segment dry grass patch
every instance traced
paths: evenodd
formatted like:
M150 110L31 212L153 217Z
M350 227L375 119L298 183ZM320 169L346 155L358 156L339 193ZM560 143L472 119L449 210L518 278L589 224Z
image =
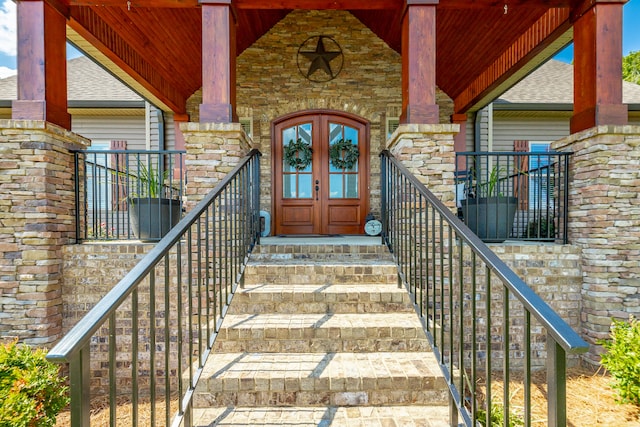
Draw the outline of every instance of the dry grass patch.
M107 399L96 399L92 402L91 413L91 426L110 426L110 417L109 404ZM127 399L118 399L116 413L116 426L131 427L133 414L131 402ZM151 426L151 406L149 401L139 402L138 411L138 426ZM156 402L156 426L165 426L165 403L163 399ZM56 420L56 426L65 427L70 426L70 414L68 410L60 413ZM174 399L170 405L171 417L173 417L178 409L178 401Z
M616 402L617 394L611 387L612 377L606 373L605 368L595 369L588 367L578 367L568 369L567 376L567 427L640 427L640 409L630 404L620 404ZM546 426L547 398L546 372L537 372L532 376L531 400L532 426ZM521 415L523 412L524 391L521 381L510 381L511 408ZM492 396L501 396L503 391L502 382L494 379L492 383Z

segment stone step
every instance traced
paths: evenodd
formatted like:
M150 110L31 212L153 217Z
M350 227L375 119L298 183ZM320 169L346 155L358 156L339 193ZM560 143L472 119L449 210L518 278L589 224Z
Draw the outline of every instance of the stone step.
M250 260L245 269L245 285L260 284L306 284L315 285L376 283L389 284L397 283L397 268L392 261L380 260L325 260L319 261L294 259L283 262L279 262L264 260Z
M333 259L344 260L356 259L367 260L393 260L386 246L380 244L372 245L327 244L322 245L310 244L273 245L265 244L261 244L256 247L251 255L254 260L300 260L304 259L323 260L321 259L329 260Z
M239 288L236 293L229 309L229 314L260 313L355 313L415 312L409 295L404 288L400 288L395 284L365 283L356 285L349 283L318 285L304 284L300 285L282 284L245 284L244 288Z
M415 313L333 314L257 314L227 315L219 332L214 348L214 352L271 352L275 353L340 352L352 352L429 351L431 347L423 332L420 322Z
M447 401L447 386L432 352L379 352L375 353L234 353L212 354L205 367L194 398L194 407L231 406L253 407L260 406L357 406L380 405L445 405Z
M295 426L300 427L362 427L385 426L420 427L449 427L448 417L450 409L446 406L374 406L339 407L331 406L307 407L253 407L231 408L225 407L201 409L194 409L194 427L208 427L213 425L221 427L232 427L244 426L267 427Z

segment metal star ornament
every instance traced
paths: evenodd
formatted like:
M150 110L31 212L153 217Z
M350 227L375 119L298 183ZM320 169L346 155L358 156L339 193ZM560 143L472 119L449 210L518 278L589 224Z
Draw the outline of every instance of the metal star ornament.
M298 67L302 75L311 81L316 82L325 82L334 79L341 71L343 64L343 54L341 49L337 42L329 36L320 35L308 38L300 47L298 51ZM301 56L309 62L308 69L304 70L300 60ZM315 50L308 50L315 45Z

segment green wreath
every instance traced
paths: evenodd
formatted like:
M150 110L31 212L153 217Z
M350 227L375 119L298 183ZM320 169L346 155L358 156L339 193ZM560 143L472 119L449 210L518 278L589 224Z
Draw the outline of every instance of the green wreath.
M310 144L305 142L300 137L296 141L290 140L289 144L284 149L284 160L287 165L294 168L299 171L308 167L312 160L312 150Z
M338 142L332 145L329 152L331 164L338 169L344 169L348 170L353 168L357 161L359 156L359 150L357 145L353 144L351 140L340 139Z

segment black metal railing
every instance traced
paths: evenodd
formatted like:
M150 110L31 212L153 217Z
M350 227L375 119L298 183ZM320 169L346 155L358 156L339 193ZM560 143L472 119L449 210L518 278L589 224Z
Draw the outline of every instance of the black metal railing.
M570 153L556 152L462 152L456 154L456 178L456 199L459 217L485 242L499 242L507 239L516 240L553 241L567 244L568 172Z
M76 207L76 233L78 241L89 240L123 240L140 239L157 242L170 228L178 222L182 214L182 202L186 177L183 164L185 151L112 150L90 151L83 150L75 152L76 181L75 185ZM164 217L166 224L155 220L151 225L141 224L138 219L142 217Z
M509 417L519 416L527 427L532 425L531 391L533 373L545 368L548 404L543 425L566 426L566 371L567 355L587 351L587 345L580 336L479 239L474 233L415 177L386 150L381 156L383 241L391 250L399 269L399 279L409 290L447 382L450 394L451 426L457 425L460 418L465 426L475 426L477 421L486 417L488 426L499 411L504 414L498 424L508 426ZM516 391L523 391L518 398Z
M236 288L241 283L248 256L260 237L259 198L259 151L253 150L246 158L175 226L46 356L50 361L69 364L72 427L89 427L92 398L107 397L110 425L140 425L192 425L192 400L195 388Z

